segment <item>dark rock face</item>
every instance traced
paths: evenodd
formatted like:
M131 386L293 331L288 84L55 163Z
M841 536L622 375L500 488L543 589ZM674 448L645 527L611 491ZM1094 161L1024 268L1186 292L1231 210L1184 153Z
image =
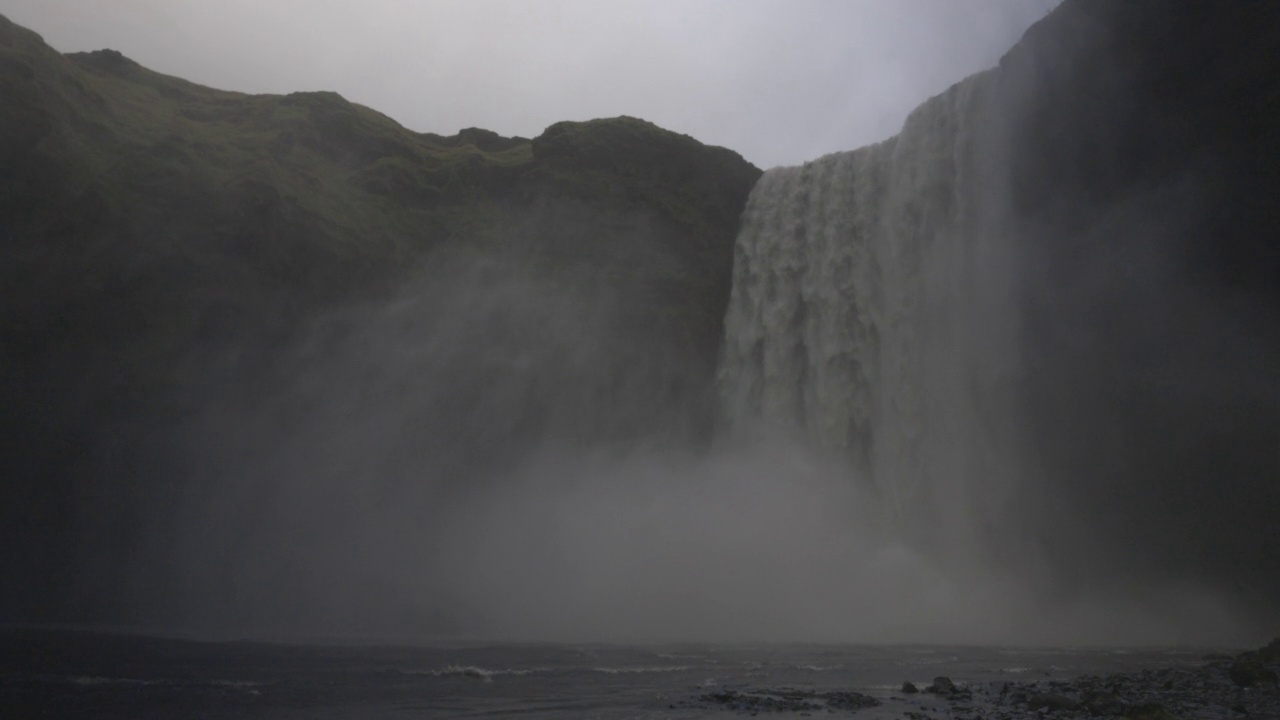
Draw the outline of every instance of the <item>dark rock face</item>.
M1280 664L1280 638L1275 638L1270 643L1259 650L1258 654L1267 662Z
M1027 34L1001 62L1003 107L994 124L994 153L1004 153L1014 233L1022 240L1021 401L1028 418L1024 442L1045 472L1022 487L1028 530L1063 572L1064 588L1097 581L1187 577L1234 591L1273 620L1280 591L1280 494L1275 493L1280 397L1273 369L1280 363L1280 205L1272 200L1280 193L1280 59L1271 48L1280 24L1280 6L1273 3L1195 1L1179 3L1067 0Z
M179 498L196 486L217 485L212 469L279 451L240 437L235 449L208 444L213 426L247 426L253 417L293 436L296 449L335 445L310 419L334 391L365 409L380 395L400 400L420 396L427 371L452 380L351 457L389 453L388 484L413 482L405 468L435 452L440 474L465 483L549 438L569 443L646 438L692 443L707 435L711 417L711 378L719 341L738 215L759 171L735 154L630 118L558 124L532 142L470 127L451 137L414 133L333 93L252 96L215 90L151 72L112 50L61 56L34 34L0 18L0 357L0 462L7 468L0 504L7 553L0 566L9 581L0 597L0 619L130 622L133 590L91 567L119 567L143 545L157 542L140 529L173 514ZM353 343L369 342L373 331L440 334L451 349L393 379ZM140 575L142 594L166 593L156 561ZM306 372L324 381L299 395ZM383 312L393 299L418 314Z
M1268 658L1260 652L1243 653L1233 661L1229 670L1229 676L1236 685L1243 687L1249 687L1263 685L1275 685L1277 681L1277 674L1268 664L1276 665L1276 658Z

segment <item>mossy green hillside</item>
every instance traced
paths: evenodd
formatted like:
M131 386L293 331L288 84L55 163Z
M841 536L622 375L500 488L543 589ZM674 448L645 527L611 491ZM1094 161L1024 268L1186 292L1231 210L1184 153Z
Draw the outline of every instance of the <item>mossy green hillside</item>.
M33 33L0 17L0 312L5 352L1 357L16 396L4 419L12 427L44 423L54 435L93 430L102 418L138 418L157 411L180 412L217 377L244 376L245 345L266 349L284 340L306 318L332 306L385 295L444 258L508 256L550 282L611 305L622 328L679 356L708 387L720 336L738 215L760 171L736 154L633 118L556 123L532 141L473 128L448 136L410 131L384 115L328 92L256 95L213 89L151 71L113 50L60 55Z

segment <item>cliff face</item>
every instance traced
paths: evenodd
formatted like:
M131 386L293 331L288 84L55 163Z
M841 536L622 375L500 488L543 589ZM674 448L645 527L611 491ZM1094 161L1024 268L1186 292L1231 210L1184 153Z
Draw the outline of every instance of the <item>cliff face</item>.
M737 216L759 171L735 154L630 118L557 124L532 141L469 128L452 137L416 133L332 93L253 96L210 89L150 71L111 50L61 56L29 31L0 18L0 370L0 457L8 470L0 498L6 550L0 612L13 617L63 619L119 618L120 583L85 568L122 563L157 537L140 533L153 517L174 512L198 464L226 454L208 443L210 406L238 417L274 417L262 398L298 392L297 377L325 362L324 382L363 392L350 343L363 332L416 332L381 310L392 299L412 307L442 342L467 350L403 372L455 373L431 413L465 415L502 379L520 385L472 420L485 428L488 447L457 449L469 420L459 422L458 437L440 438L442 421L384 430L405 447L428 436L449 447L454 464L517 454L548 436L580 440L665 435L688 439L706 433ZM539 323L558 324L596 352L585 358L539 334ZM551 408L566 387L580 394L572 417L553 416ZM523 333L540 341L536 362L520 357ZM292 436L324 444L320 431L300 427L294 412ZM622 421L601 421L610 402L632 409ZM475 309L483 287L509 305ZM496 336L488 349L473 338L482 327ZM248 438L239 437L236 453L250 454ZM593 315L555 313L593 307Z
M1116 3L1069 0L1037 26L1000 63L1008 79L1009 196L1017 234L1025 239L1020 344L1026 378L1022 403L1041 473L1024 493L1043 498L1032 513L1047 555L1083 579L1102 566L1120 575L1202 579L1267 608L1274 620L1280 584L1274 572L1280 540L1277 445L1280 441L1280 246L1280 206L1273 201L1280 189L1280 60L1269 46L1280 25L1280 8L1271 3ZM1078 540L1081 526L1094 533L1089 543Z
M856 473L879 490L892 521L954 561L997 558L1033 573L1053 568L1052 593L1066 596L1151 582L1211 587L1275 617L1277 549L1280 401L1274 368L1280 365L1280 211L1273 199L1280 188L1280 64L1268 40L1280 26L1280 10L1266 3L1124 3L1065 0L990 71L971 77L916 109L898 136L881 144L766 173L751 194L737 248L720 388L735 419L797 425L816 443L850 458Z

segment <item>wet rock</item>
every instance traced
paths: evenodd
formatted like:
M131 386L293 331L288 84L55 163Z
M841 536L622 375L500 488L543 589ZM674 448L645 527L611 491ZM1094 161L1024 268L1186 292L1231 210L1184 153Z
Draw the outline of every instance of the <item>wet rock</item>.
M818 694L818 697L825 701L828 708L843 710L854 710L878 706L880 701L868 695L856 692L830 692Z
M932 684L925 689L925 692L948 695L956 691L957 687L951 679L945 676L939 676L934 679Z
M1217 720L1265 718L1269 720L1280 720L1280 683L1268 682L1242 687L1228 675L1233 662L1215 661L1198 667L1170 667L1098 676L1087 675L1050 681L999 682L970 686L976 701L971 709L957 704L955 696L949 696L951 716L965 720L1083 720L1090 717L1111 720ZM1237 668L1260 667L1280 675L1280 664L1266 662L1261 651L1252 651L1236 659Z
M1154 703L1150 703L1130 708L1122 716L1131 720L1182 720L1179 716L1173 713L1160 704Z
M952 702L972 700L972 691L966 687L957 686L951 679L945 676L939 676L934 679L933 683L924 690L924 692L931 693L944 697Z
M725 709L754 713L762 710L769 711L796 711L821 709L820 705L805 699L805 694L786 691L771 692L765 691L740 693L732 689L723 692L704 694L699 700L717 705Z
M704 694L697 699L703 703L729 710L754 714L762 711L773 712L803 712L819 710L829 710L853 711L880 705L880 701L868 695L851 691L818 692L797 690L789 688L769 689L762 688L740 692L733 690Z
M1196 667L1183 666L1145 669L1133 672L1019 681L1000 680L959 685L942 675L923 689L906 680L900 692L882 706L880 717L904 717L910 720L932 720L948 717L957 720L1164 720L1280 720L1280 683L1269 682L1248 686L1238 685L1230 676L1231 666L1256 667L1280 675L1280 663L1272 663L1261 650L1247 653L1233 661L1218 660ZM723 709L745 714L765 712L828 713L842 716L876 704L876 700L858 693L786 689L744 689L715 694L677 706L681 709Z
M1276 637L1267 645L1257 651L1259 655L1265 662L1274 663L1280 663L1280 637Z
M1081 704L1092 716L1106 716L1121 715L1124 710L1124 705L1113 693L1102 691L1093 691L1086 693Z
M1080 703L1068 697L1058 694L1038 693L1030 696L1027 701L1028 707L1045 712L1052 712L1061 710L1070 711L1075 711L1081 708Z
M1228 673L1231 680L1240 687L1251 687L1261 685L1275 685L1277 681L1277 676L1274 670L1267 666L1261 651L1243 653L1234 660Z

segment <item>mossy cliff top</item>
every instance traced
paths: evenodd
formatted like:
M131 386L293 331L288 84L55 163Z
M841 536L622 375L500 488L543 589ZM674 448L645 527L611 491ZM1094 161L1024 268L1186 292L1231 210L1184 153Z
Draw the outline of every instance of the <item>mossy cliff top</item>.
M78 568L110 566L121 559L86 538L113 536L125 550L144 516L183 486L185 440L174 429L232 395L251 401L292 378L285 358L314 317L394 294L407 283L449 276L446 268L493 257L576 301L574 307L608 309L582 341L603 359L578 386L598 395L603 413L624 391L650 402L629 421L605 428L589 419L574 426L611 437L673 425L706 423L738 216L759 171L736 154L631 118L556 124L533 141L470 127L450 136L410 131L381 113L326 91L258 96L214 89L151 71L113 50L60 55L33 33L0 16L0 398L0 463L8 471L0 499L0 521L30 553L3 567L14 586L44 588L19 599L18 618L85 619L75 602L107 590L78 587ZM528 377L524 405L501 408L511 427L532 436L542 431L557 396L551 383ZM457 412L466 413L485 384L458 389ZM493 446L511 448L529 438L495 437Z
M279 220L254 265L285 282L324 286L329 276L295 273L298 254L313 255L327 273L347 274L331 264L398 267L439 241L470 238L485 221L480 208L490 202L532 197L549 189L591 201L624 193L652 203L672 221L705 233L714 225L732 224L758 171L736 154L631 118L555 124L533 142L471 127L451 137L409 131L386 116L329 92L253 95L211 89L150 71L111 49L60 56L34 34L0 17L0 89L7 101L0 113L0 155L7 159L6 192L0 206L10 233L59 235L101 232L108 217L135 236L157 224L188 223L181 251L197 254L245 233L256 234L240 217ZM78 212L56 211L58 231L41 212L70 203Z
M258 96L212 89L151 71L112 50L60 55L30 31L0 19L0 159L0 237L4 238L6 293L19 325L30 325L33 306L63 305L78 298L95 307L106 295L145 295L152 316L170 314L168 340L181 346L188 326L199 326L212 305L238 305L235 294L269 295L303 308L378 291L419 266L425 255L444 244L485 249L512 244L511 233L531 207L551 201L582 204L602 215L624 212L657 226L678 266L651 267L666 281L672 272L698 283L724 275L725 283L738 214L759 171L736 154L631 118L555 124L532 142L470 127L451 137L410 131L384 115L328 91ZM607 222L582 240L595 248ZM694 299L699 306L720 301L708 294ZM728 293L716 280L714 293Z

